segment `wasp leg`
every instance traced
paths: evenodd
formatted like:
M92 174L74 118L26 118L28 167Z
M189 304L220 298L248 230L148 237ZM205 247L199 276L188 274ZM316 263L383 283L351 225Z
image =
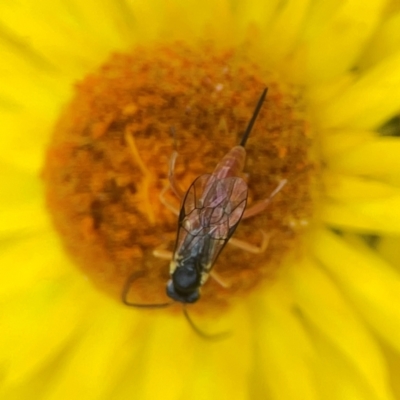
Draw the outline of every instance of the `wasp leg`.
M152 175L141 158L135 142L134 137L130 131L126 130L124 134L125 141L130 151L133 163L141 170L143 176L142 181L140 185L141 189L139 193L143 199L143 203L146 208L146 214L152 224L155 224L156 220L154 212L152 205L152 200L150 196L150 191L152 183Z
M176 159L178 154L175 150L170 158L169 165L169 169L168 173L169 185L164 188L161 192L159 196L161 203L165 206L172 212L179 217L179 210L166 199L165 195L168 189L171 189L172 191L178 198L180 201L184 197L184 193L177 182L174 174Z
M284 179L278 184L278 185L268 198L256 203L250 207L246 209L242 217L242 220L248 218L252 217L258 214L266 209L270 203L273 197L284 187L288 180Z
M249 243L236 238L231 238L228 243L233 245L241 249L249 252L255 254L260 254L264 252L267 248L269 243L270 235L266 233L262 230L260 230L261 233L263 237L262 236L262 241L260 245L258 246Z
M219 284L224 288L228 288L232 285L231 284L225 281L216 271L212 270L210 273L210 276Z
M173 256L173 254L171 251L163 249L160 245L158 248L154 249L152 255L160 259L171 260Z
M161 192L159 196L159 198L162 204L166 207L173 213L177 216L179 216L179 209L178 209L166 199L165 194L170 187L170 185L167 185Z
M174 173L175 169L176 157L177 159L178 153L174 150L169 161L169 166L168 177L170 184L171 189L178 198L180 201L184 196L185 192L180 188L178 182L176 181Z

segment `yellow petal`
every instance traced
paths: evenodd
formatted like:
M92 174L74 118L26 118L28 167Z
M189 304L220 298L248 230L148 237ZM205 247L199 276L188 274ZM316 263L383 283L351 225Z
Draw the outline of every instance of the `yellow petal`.
M387 199L358 203L357 202L349 203L326 200L319 210L322 221L331 226L337 228L342 228L372 234L400 234L400 210L398 210L398 205L400 200L400 196L395 196Z
M0 239L18 238L18 234L22 238L33 233L36 233L40 231L47 231L51 229L51 226L43 205L38 200L34 201L22 205L18 204L6 208L0 209L0 219L1 223L0 228Z
M43 164L45 149L56 118L56 111L53 106L49 106L46 118L42 118L35 113L31 114L22 112L10 112L2 114L2 129L7 133L0 136L0 159L2 163L10 165L34 175L38 176Z
M210 326L215 325L212 332L223 332L227 329L231 332L231 336L223 340L211 342L200 339L192 336L190 340L195 342L195 349L193 367L190 375L185 383L184 394L190 393L190 398L194 400L210 399L217 396L219 398L234 398L240 400L248 399L248 394L249 376L253 362L252 354L251 327L248 312L242 305L235 307L222 317L213 318L213 322L222 318L222 325L214 322L208 327L207 331L211 331Z
M326 275L310 261L305 261L290 270L290 279L295 294L294 299L300 308L301 313L320 331L322 335L343 353L363 377L365 383L376 396L383 399L390 398L390 389L388 385L388 375L385 363L374 337L372 337L367 328L359 319L357 315L348 305L340 292Z
M378 134L372 131L366 131L350 129L348 130L344 129L342 130L324 130L321 134L321 149L322 155L330 167L335 165L336 160L344 155L348 154L364 145L373 145L375 141L379 141Z
M385 343L381 343L382 352L385 357L387 361L388 369L391 374L391 384L395 398L398 399L400 398L400 382L398 378L400 375L400 354L394 351L390 346L386 346Z
M268 56L268 60L271 65L275 65L290 53L299 39L299 33L302 28L310 2L309 0L290 0L285 2L274 17L268 29L268 35L266 35L262 42L262 46L265 52Z
M377 248L382 257L394 266L400 271L400 236L385 236L381 237L378 243Z
M400 233L400 211L397 205L400 204L400 189L391 185L370 179L331 173L326 173L324 176L325 191L327 198L321 208L321 217L323 221L335 227L366 231L372 233Z
M3 66L0 78L0 96L3 101L2 119L10 118L6 113L14 114L15 123L22 126L23 131L30 128L29 121L23 119L23 114L34 115L38 120L39 116L45 121L52 117L58 109L60 102L64 100L70 93L70 88L65 84L71 80L59 71L47 60L30 48L29 44L20 39L14 35L10 34L9 40L4 43L0 43L0 54L9 61ZM14 125L9 132L14 134L16 126ZM38 131L36 126L35 138L38 138ZM26 125L21 125L22 121ZM8 135L2 135L3 138ZM31 79L34 75L35 79Z
M116 398L110 394L121 384L121 377L128 377L137 384L134 393L140 398L146 398L139 396L140 388L138 380L146 369L146 365L139 362L141 353L149 338L145 336L150 332L145 321L146 315L132 310L124 310L122 306L109 299L104 299L92 306L87 319L80 328L82 335L76 339L69 349L68 353L62 360L62 366L53 380L52 388L46 399L48 400L87 399ZM159 386L153 385L156 392L160 394L163 389Z
M389 15L388 19L383 21L382 25L373 37L366 51L363 55L359 63L360 67L364 69L374 64L396 52L397 52L400 47L400 13L399 12Z
M210 38L217 43L221 40L226 41L230 44L231 38L236 36L236 32L229 29L233 24L231 9L231 3L226 0L218 0L211 2L203 2L201 8L196 0L190 0L183 2L166 2L161 0L157 0L150 2L143 0L138 0L134 1L130 0L129 5L131 9L134 20L135 36L140 38L141 43L151 40L159 40L161 36L165 40L178 39L190 40L201 37L206 39ZM218 24L213 23L218 20ZM156 13L153 11L157 9Z
M342 203L325 201L320 210L320 217L322 221L333 228L342 229L347 229L361 233L372 234L398 234L399 230L397 226L392 226L389 221L379 220L374 216L370 217L359 213L356 206L347 205Z
M148 310L146 318L154 318L154 322L152 327L148 334L144 344L144 348L146 355L136 370L140 377L141 384L136 385L135 392L138 398L145 400L160 398L164 398L170 400L176 399L180 394L184 394L183 388L192 370L193 348L192 333L183 316L178 316L163 315L163 311L158 311L157 315L152 317L148 313L155 310ZM157 377L159 384L155 385L153 381Z
M365 380L349 361L347 357L338 352L336 347L331 344L324 336L310 329L310 334L319 356L318 361L315 366L316 372L316 383L320 393L320 398L326 400L353 400L357 399L368 400L394 400L390 393L385 397L385 393L373 393L370 386L365 381Z
M0 155L0 208L8 207L10 205L18 203L18 204L22 204L34 198L39 198L42 194L42 186L37 176L15 167L16 166L9 165L2 160Z
M110 49L121 49L131 45L133 38L137 35L134 35L135 16L128 4L107 0L102 1L101 6L94 0L90 0L83 2L76 0L72 0L71 5L67 4L63 1L59 1L55 7L62 8L57 14L74 27L74 31L82 34L86 34L99 50L103 47L110 51ZM150 19L146 22L150 25L154 22ZM101 52L97 54L97 59L99 59ZM96 16L93 15L93 10L96 10ZM48 8L47 4L42 8Z
M10 240L7 247L2 246L0 256L0 264L4 266L2 275L3 279L0 288L0 299L12 301L15 296L17 298L37 285L56 279L70 273L71 265L63 254L63 250L59 243L59 238L52 232L46 232L44 233L37 233L29 237L21 237L13 241Z
M382 12L387 4L386 0L376 0L365 2L352 0L344 2L316 2L310 18L310 26L305 33L305 48L299 49L306 52L307 62L305 74L309 82L317 82L331 79L343 73L352 67L362 52L365 45L370 39L380 21Z
M369 70L364 72L358 81L357 81L329 104L320 110L319 121L323 128L339 128L348 127L362 129L372 129L378 126L396 114L400 108L400 52L397 52Z
M256 357L256 366L259 370L259 385L264 385L268 394L262 398L275 399L316 399L317 395L312 370L313 359L315 358L314 350L309 337L291 309L291 305L286 300L288 290L277 282L273 287L269 288L264 297L257 300L253 305L255 311Z
M359 209L362 214L363 203L376 199L379 199L383 201L391 197L396 198L400 198L400 188L372 179L336 173L330 173L328 172L324 174L324 183L325 193L329 198L346 204L347 205L355 205L360 207Z
M82 328L85 319L89 315L87 307L91 305L87 295L91 289L89 284L81 281L72 283L71 277L62 279L54 280L41 280L28 290L7 300L3 299L1 304L2 316L0 322L0 328L2 335L0 342L0 352L2 356L2 378L4 387L12 387L25 381L27 377L41 369L46 363L62 351L78 329Z
M306 92L307 99L310 105L310 109L314 109L317 114L321 107L325 107L334 98L335 98L353 84L356 78L355 74L351 72L347 72L329 81L313 85L309 85ZM325 135L322 133L320 138L324 139Z
M250 1L242 2L237 2L235 5L235 12L233 16L235 19L234 23L240 35L241 32L244 38L249 29L255 25L262 31L264 36L267 34L271 24L274 20L275 14L280 2L279 0L272 0L267 2Z
M395 174L400 175L400 139L395 137L381 137L371 141L367 140L356 147L349 149L336 157L332 157L329 161L330 168L336 171L345 172L358 175L380 177L384 178Z
M365 247L361 252L359 248L355 249L338 236L326 230L320 230L315 233L313 241L314 253L318 259L340 286L366 321L372 326L374 330L396 349L400 350L400 314L400 310L395 300L400 292L400 275L388 264L374 252Z
M140 399L148 399L161 398L174 399L189 396L192 400L213 398L217 393L219 398L234 398L239 400L248 398L248 377L250 361L251 345L249 338L249 325L246 320L248 314L239 306L226 315L210 321L210 326L215 326L213 332L220 332L221 327L215 327L222 318L224 326L230 321L229 329L232 329L232 336L223 340L209 341L199 337L190 327L182 315L178 314L174 316L163 315L163 311L150 310L146 312L146 319L151 322L143 340L139 339L141 352L133 357L131 370L113 393L116 398L126 399L133 393ZM203 319L192 315L197 325L204 330ZM136 334L131 335L135 340ZM232 325L231 321L238 322ZM211 328L206 330L211 333Z
M60 70L68 72L68 67L76 67L81 68L79 61L86 65L107 56L111 49L120 49L129 44L132 37L132 30L128 28L129 22L133 22L128 17L130 9L119 7L114 1L104 0L100 7L96 2L89 0L84 3L74 4L67 4L62 1L36 3L34 7L29 0L11 4L2 3L0 7L0 13L2 24L10 35L16 37L22 44L22 50L34 52ZM93 10L96 10L96 18L93 18ZM62 65L64 60L67 65Z
M0 156L0 239L16 237L23 237L30 233L49 229L49 223L47 213L43 205L43 188L36 171L28 171L24 168L20 166L11 165L5 162L4 157Z

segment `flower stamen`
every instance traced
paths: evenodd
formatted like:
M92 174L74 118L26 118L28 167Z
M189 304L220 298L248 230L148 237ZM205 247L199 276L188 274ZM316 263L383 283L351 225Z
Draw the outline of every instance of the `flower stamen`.
M217 309L250 292L262 282L272 278L283 259L294 252L306 227L302 222L310 220L313 212L313 192L316 164L312 156L313 143L310 124L305 117L301 88L289 85L273 74L256 65L242 53L238 55L231 49L217 49L208 44L163 43L134 49L131 53L112 55L104 65L77 85L75 97L61 116L49 147L44 173L48 206L56 226L68 251L76 262L100 289L119 299L126 279L137 272L144 277L133 282L131 292L133 303L166 303L165 286L169 277L169 262L154 256L154 250L162 246L167 251L173 251L178 217L165 205L173 195L171 191L163 192L164 201L160 201L160 194L168 183L168 165L171 155L180 154L174 170L177 185L185 191L198 176L211 172L226 153L238 143L253 111L254 103L264 88L268 87L268 96L246 147L247 155L244 173L249 191L248 208L268 197L284 178L287 183L264 211L240 222L234 238L253 244L259 242L259 230L265 231L269 238L268 250L257 255L229 245L225 248L214 268L222 280L231 284L224 288L212 279L202 288L202 298L192 310ZM171 138L171 126L177 133Z

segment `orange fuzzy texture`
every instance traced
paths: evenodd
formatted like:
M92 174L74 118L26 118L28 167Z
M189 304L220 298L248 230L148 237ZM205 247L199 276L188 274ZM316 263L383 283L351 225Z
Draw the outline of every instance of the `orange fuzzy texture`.
M151 251L160 246L173 250L178 220L159 200L160 191L167 185L168 161L174 149L178 151L176 177L184 191L198 175L212 172L217 163L239 140L262 90L268 86L268 96L246 146L247 156L245 171L249 187L249 203L266 198L284 177L289 182L266 211L240 224L235 237L257 245L261 238L260 229L272 234L266 254L254 255L229 245L225 248L215 267L219 275L230 284L230 288L223 288L211 279L202 288L202 299L196 307L200 311L209 305L222 305L249 292L263 280L271 277L283 258L296 244L303 229L298 221L309 220L313 206L310 192L315 166L308 153L312 143L309 123L304 119L302 102L297 89L280 83L277 79L232 50L220 51L208 45L189 47L180 43L156 45L152 48L138 47L128 54L115 54L98 70L77 84L75 96L59 120L49 147L44 172L48 206L66 248L77 263L99 288L119 299L124 282L133 271L144 271L144 277L135 283L130 296L131 302L166 302L165 286L169 273L168 261L155 258ZM179 201L170 194L169 201L179 208Z

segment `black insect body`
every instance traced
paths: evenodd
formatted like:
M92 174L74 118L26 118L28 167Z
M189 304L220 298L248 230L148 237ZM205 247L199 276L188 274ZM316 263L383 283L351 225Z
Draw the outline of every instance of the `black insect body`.
M286 184L286 180L282 180L278 186L268 198L246 209L248 192L247 184L240 176L244 167L246 155L245 145L267 93L265 88L258 102L252 117L242 138L240 144L232 148L223 158L211 174L204 174L195 179L184 195L179 188L175 180L173 172L176 156L175 152L171 158L169 175L170 187L174 193L183 198L178 220L178 229L174 253L164 252L162 256L170 259L170 279L167 284L166 293L175 302L182 302L184 314L195 331L202 336L209 337L198 329L189 317L185 305L189 303L195 303L200 297L200 289L212 273L212 269L219 255L229 240L234 241L242 248L258 253L266 249L254 250L254 246L244 244L236 239L230 239L242 219L251 217L266 209L272 198ZM127 302L127 296L132 282L140 277L142 273L136 273L127 279L122 295L122 300L126 305L144 308L158 308L170 306L174 302L155 304L139 304ZM165 204L171 209L171 205Z

